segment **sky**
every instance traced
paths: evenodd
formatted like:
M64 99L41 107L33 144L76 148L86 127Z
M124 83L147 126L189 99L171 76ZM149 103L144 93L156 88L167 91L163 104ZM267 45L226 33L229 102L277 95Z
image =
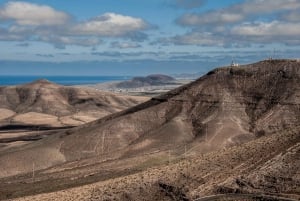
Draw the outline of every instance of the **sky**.
M175 74L205 72L214 67L229 65L232 60L242 64L255 62L269 57L280 58L300 58L300 0L148 0L76 0L72 1L62 0L40 0L14 1L0 0L0 75L143 75L155 73Z

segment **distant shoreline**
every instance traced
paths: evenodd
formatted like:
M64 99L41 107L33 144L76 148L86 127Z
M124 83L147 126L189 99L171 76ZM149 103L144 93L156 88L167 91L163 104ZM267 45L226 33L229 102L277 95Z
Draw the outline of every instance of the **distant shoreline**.
M81 88L91 88L96 90L109 92L135 96L144 96L153 97L171 90L184 84L186 84L194 80L193 78L188 79L188 78L184 79L176 78L174 82L170 84L153 85L140 87L126 88L122 88L118 87L118 84L124 81L131 80L135 76L13 76L7 75L9 76L0 76L0 87L21 85L30 83L40 79L45 79L49 81L60 85L67 86L71 86Z
M176 79L175 83L169 84L155 85L139 87L129 88L123 88L117 87L118 83L122 82L121 81L117 81L94 84L82 85L77 85L76 87L92 88L101 91L105 91L114 93L118 93L126 95L139 96L145 96L152 97L169 91L173 89L183 85L191 82L195 80L196 79Z
M100 83L113 82L117 82L129 80L134 76L40 76L36 75L32 76L23 76L5 75L1 75L0 78L0 86L10 86L26 84L40 79L46 79L57 84L64 85L64 86L85 85L96 84Z
M51 82L62 85L67 86L88 85L92 85L104 83L118 83L122 81L126 81L131 79L135 76L22 76L4 75L0 75L0 86L12 86L25 84L36 81L36 80L43 79L49 80ZM187 80L194 80L194 78L176 78L176 80L181 82L181 81L185 82Z

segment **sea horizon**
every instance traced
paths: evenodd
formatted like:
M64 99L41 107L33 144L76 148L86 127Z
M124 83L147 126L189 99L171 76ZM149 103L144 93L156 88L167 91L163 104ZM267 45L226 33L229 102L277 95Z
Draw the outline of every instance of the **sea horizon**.
M53 82L57 84L68 86L79 85L84 85L102 83L106 82L123 81L131 79L134 76L97 76L89 75L81 76L75 75L77 76L67 75L57 75L59 76L51 75L0 75L0 86L9 86L20 85L30 83L36 81L36 80L45 79L51 82Z

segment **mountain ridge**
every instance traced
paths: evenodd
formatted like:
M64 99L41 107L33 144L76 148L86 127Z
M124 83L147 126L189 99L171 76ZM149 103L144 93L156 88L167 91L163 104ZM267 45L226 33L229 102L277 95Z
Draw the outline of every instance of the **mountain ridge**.
M62 179L66 177L79 177L84 181L85 175L96 175L94 181L107 171L114 175L125 175L129 172L142 171L136 174L143 174L144 167L148 168L161 165L169 164L185 157L192 158L200 155L213 156L210 161L220 157L212 153L220 153L224 150L234 150L227 155L228 161L240 161L247 162L248 153L240 153L241 150L246 150L247 144L252 144L249 148L249 156L253 161L261 155L254 150L263 150L264 146L268 146L269 151L275 151L277 136L286 136L287 139L278 140L283 146L285 142L291 143L291 148L299 142L300 98L300 62L291 60L267 60L258 63L237 67L218 68L209 72L202 77L191 83L170 91L139 105L78 127L56 133L50 137L23 147L21 152L13 152L0 155L0 165L10 158L10 164L0 166L1 177L14 176L16 172L23 173L30 172L32 167L27 161L35 162L37 171L42 175ZM172 171L167 165L165 174L169 183L165 181L161 187L156 186L153 192L157 192L163 186L181 185L179 180L175 181L168 177ZM210 193L223 192L233 184L228 181L224 183L224 187L217 188L212 184L215 180L211 177L211 191L202 191L206 194ZM35 160L30 159L14 161L12 159L26 155L32 155L33 151ZM224 168L227 172L230 165L237 168L241 163L230 163L226 165L222 162ZM128 193L136 198L140 197L133 189ZM283 152L289 152L289 145L281 147ZM54 156L46 156L45 149L52 152ZM183 179L182 171L178 171L179 178ZM220 178L226 178L226 174L219 173ZM276 156L262 151L271 158ZM214 172L218 170L217 166L212 165ZM270 159L263 158L262 165ZM196 162L195 167L204 168ZM250 183L255 180L249 175ZM69 185L72 181L62 180ZM272 140L272 144L266 144L268 140ZM46 182L41 176L41 183ZM122 164L119 168L114 164ZM290 155L295 158L297 154ZM133 187L139 185L132 183ZM193 194L187 194L194 198ZM237 159L242 156L242 160ZM201 183L201 179L196 181ZM228 158L232 155L232 159Z

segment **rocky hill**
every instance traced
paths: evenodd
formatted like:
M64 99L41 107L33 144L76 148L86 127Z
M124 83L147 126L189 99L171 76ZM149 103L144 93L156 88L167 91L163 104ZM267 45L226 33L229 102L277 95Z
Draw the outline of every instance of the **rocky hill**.
M171 84L175 82L175 79L172 77L166 75L158 74L153 74L155 75L151 75L144 77L135 77L128 81L124 81L117 84L116 87L119 88L137 88L142 87L153 86L162 85Z
M144 102L147 98L140 97L124 96L111 93L88 89L62 86L45 80L39 80L32 83L16 86L0 87L0 123L2 126L11 125L39 125L59 127L66 126L71 126L83 124L102 117L106 115L120 111L133 106L139 103Z
M124 200L193 200L208 195L223 193L245 193L245 200L255 200L256 195L299 198L300 181L299 174L300 164L299 159L300 89L300 63L293 60L269 60L243 66L218 68L193 82L124 111L116 113L82 126L53 134L49 137L26 145L17 150L11 149L0 152L1 197L15 197L49 191L55 191L69 187L92 183L93 184L55 193L34 197L28 199L52 199L62 197L73 200L96 200L102 198ZM32 177L32 163L37 171ZM40 185L33 186L31 182L38 182Z

